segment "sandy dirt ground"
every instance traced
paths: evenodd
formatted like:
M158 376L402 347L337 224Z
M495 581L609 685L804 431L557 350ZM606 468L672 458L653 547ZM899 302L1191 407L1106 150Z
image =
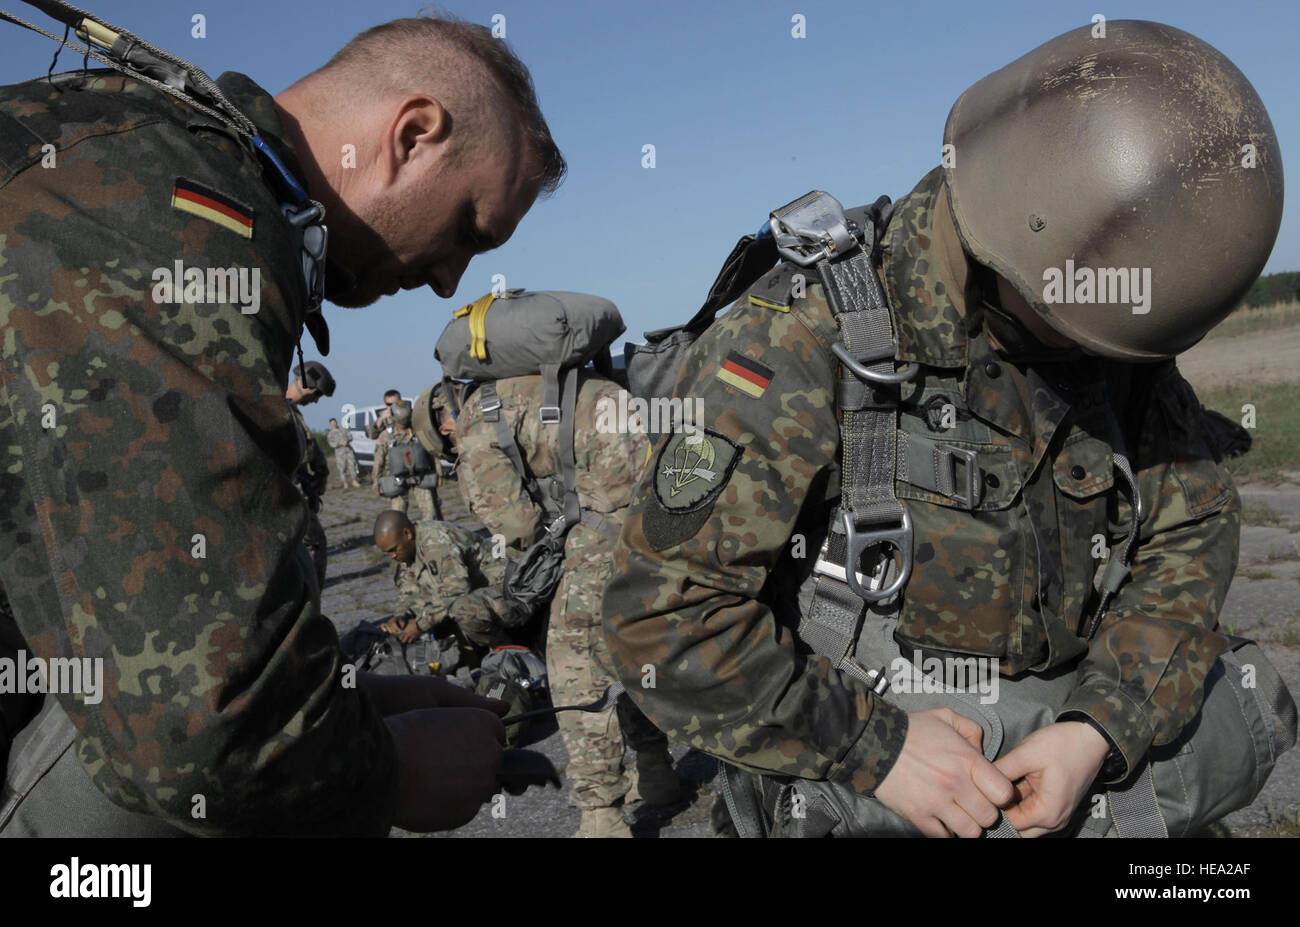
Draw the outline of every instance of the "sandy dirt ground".
M1277 330L1254 332L1233 337L1206 339L1178 358L1178 366L1183 375L1198 391L1250 384L1266 384L1300 381L1300 325Z

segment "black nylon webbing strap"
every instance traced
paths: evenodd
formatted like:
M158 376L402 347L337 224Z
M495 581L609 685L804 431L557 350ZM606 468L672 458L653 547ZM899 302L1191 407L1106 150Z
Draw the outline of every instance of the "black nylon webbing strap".
M738 837L750 839L764 837L768 834L756 777L725 762L719 762L719 767L722 793Z

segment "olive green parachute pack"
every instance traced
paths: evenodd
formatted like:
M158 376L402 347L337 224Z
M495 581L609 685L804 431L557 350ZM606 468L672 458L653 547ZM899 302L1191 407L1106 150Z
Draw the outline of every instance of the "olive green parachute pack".
M503 590L508 606L518 614L534 614L551 600L562 574L565 537L571 527L581 521L615 540L618 532L599 514L581 508L577 494L574 425L579 369L591 361L597 371L613 379L613 367L608 347L626 329L616 306L608 300L586 294L554 291L532 292L516 288L499 294L490 293L458 310L438 340L435 355L448 378L469 381L464 395L477 388L484 420L494 424L500 448L509 457L532 501L545 515L534 544L507 566ZM495 386L497 379L541 375L544 393L539 414L543 423L554 428L563 475L539 478L531 472L510 429L500 414L501 402ZM416 433L428 434L427 424ZM421 408L421 417L432 418Z

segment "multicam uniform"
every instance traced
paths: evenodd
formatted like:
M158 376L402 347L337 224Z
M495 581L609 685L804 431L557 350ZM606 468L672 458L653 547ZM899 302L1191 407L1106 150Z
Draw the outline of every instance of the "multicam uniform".
M390 457L393 446L412 439L410 428L394 423L391 430L383 429L376 440L373 471L373 479L377 482L380 476L391 475ZM389 509L407 513L410 498L414 497L420 509L422 521L438 520L441 515L441 506L434 489L405 488L402 493L389 499Z
M413 618L422 632L432 631L439 622L450 619L469 642L482 651L513 642L501 620L503 605L500 598L506 563L505 557L493 557L488 544L477 535L461 527L440 521L422 521L415 524L416 540L414 563L397 565L393 578L400 597L395 615Z
M548 680L555 704L583 704L597 700L613 680L600 626L601 602L611 569L611 538L582 521L571 528L566 539L563 577L552 602L547 639ZM513 464L499 446L494 424L483 419L478 391L466 399L457 421L458 481L466 503L475 517L513 546L525 546L534 540L544 519L541 509L530 499ZM576 488L582 508L600 514L616 531L622 523L649 447L645 435L604 433L596 428L599 400L618 402L618 387L610 381L582 373L575 413ZM623 773L624 740L614 710L602 713L566 712L557 716L570 761L567 774L574 780L573 803L583 809L611 807L629 787ZM533 475L539 478L561 474L558 426L541 423L542 379L537 375L495 381L503 417Z
M345 429L340 427L330 429L327 433L327 442L334 450L336 466L345 486L352 484L358 484L358 464L353 450L350 445L351 441L351 434Z
M899 478L894 485L914 521L914 567L898 617L897 640L918 650L994 657L1004 674L1043 673L1079 660L1079 683L1060 714L1095 720L1123 754L1105 781L1118 782L1156 745L1169 744L1198 711L1208 669L1227 644L1215 626L1238 556L1239 496L1203 438L1196 398L1171 361L1144 366L1046 350L981 306L959 245L940 248L935 216L950 222L938 169L897 205L884 234L881 275L894 310L899 360L920 363L922 375L902 388L900 430L977 451L983 486L977 506ZM791 264L772 271L701 337L684 362L676 394L705 402L707 448L678 435L661 444L626 521L604 605L610 651L634 699L669 736L752 771L830 780L869 796L891 770L907 731L907 715L796 642L801 590L812 571L840 485L835 397L837 326L814 272L801 295ZM1094 549L1117 544L1130 513L1112 466L1112 419L1122 428L1145 506L1133 568L1091 642L1086 629L1096 603ZM704 457L715 479L681 483L683 459L693 472ZM658 669L656 688L634 686L647 663Z
M0 437L9 457L0 484L0 580L13 612L0 618L0 646L50 658L102 659L105 687L98 705L68 693L45 699L45 710L67 712L69 746L10 821L9 833L136 834L150 821L199 834L386 834L391 816L397 768L391 738L369 700L339 683L343 661L334 627L319 611L313 567L301 543L311 512L293 481L301 447L284 393L307 305L299 247L256 156L226 126L157 91L115 74L92 70L0 88L0 320L6 335L0 366ZM156 301L152 273L177 263L200 268L251 268L260 270L260 310L245 315L238 304ZM271 96L244 76L228 72L217 82L299 177ZM253 228L252 236L176 205L179 179L235 202ZM9 774L24 765L33 721L9 753ZM21 720L3 695L7 733ZM55 148L56 167L42 168L47 143Z

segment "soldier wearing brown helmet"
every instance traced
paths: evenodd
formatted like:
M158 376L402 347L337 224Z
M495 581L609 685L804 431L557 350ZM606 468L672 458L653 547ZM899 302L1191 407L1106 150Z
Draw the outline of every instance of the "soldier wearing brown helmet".
M975 84L951 108L942 163L897 203L849 210L817 191L774 212L767 234L746 244L787 258L700 336L682 362L676 395L704 401L710 428L661 441L620 540L604 610L611 651L631 695L667 734L726 760L727 810L741 834L1176 834L1252 801L1277 754L1295 742L1295 706L1260 652L1250 661L1269 676L1270 709L1257 715L1258 737L1240 720L1254 696L1239 689L1242 644L1216 624L1237 559L1241 502L1203 433L1197 400L1172 359L1234 308L1268 258L1281 219L1282 175L1276 137L1260 98L1234 65L1203 41L1159 23L1112 22L1063 34ZM962 669L974 669L991 696L977 698ZM650 663L659 673L655 689L633 685Z

